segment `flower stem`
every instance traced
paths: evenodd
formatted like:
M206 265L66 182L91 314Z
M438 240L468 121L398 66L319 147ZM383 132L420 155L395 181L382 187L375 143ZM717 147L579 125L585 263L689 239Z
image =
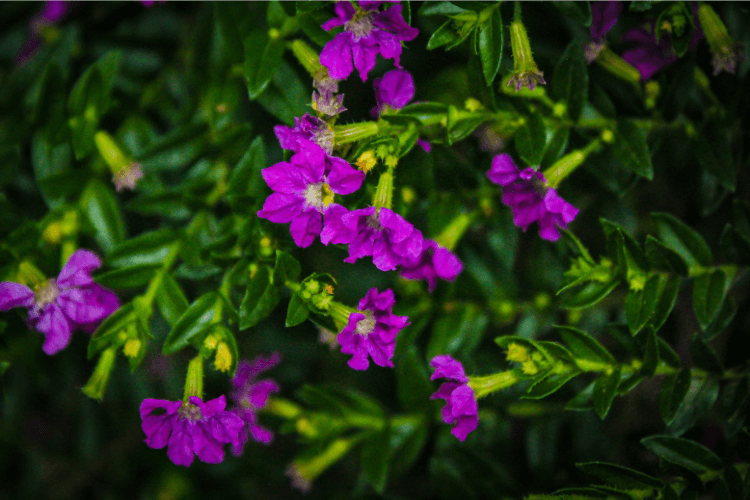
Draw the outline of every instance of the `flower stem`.
M600 139L595 139L584 148L580 150L574 150L561 158L543 172L544 177L547 181L547 185L552 188L556 188L563 179L569 175L583 163L589 154L598 148L600 144Z
M188 404L190 396L196 396L202 399L203 393L203 356L199 354L189 362L186 379L183 401Z
M474 390L475 398L479 399L491 393L508 388L521 380L521 379L517 377L513 370L509 370L507 371L487 376L477 377L469 377L469 381L468 385Z
M111 346L102 352L93 373L86 385L82 388L82 392L90 398L98 400L102 400L107 385L110 374L114 366L116 355L117 347Z
M465 232L470 226L477 214L477 211L469 213L461 213L454 218L435 239L437 243L448 250L452 251Z
M391 167L380 175L373 201L373 206L377 209L383 208L391 209L392 205L393 189L393 169Z

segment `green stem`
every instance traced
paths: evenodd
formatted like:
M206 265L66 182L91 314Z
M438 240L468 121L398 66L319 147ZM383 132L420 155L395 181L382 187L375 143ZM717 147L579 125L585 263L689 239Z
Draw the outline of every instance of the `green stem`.
M202 399L203 393L203 364L204 360L202 356L199 354L189 362L186 379L183 401L187 404L191 396L196 396Z
M547 181L547 185L552 188L556 188L562 180L578 168L584 161L589 154L599 147L600 143L600 139L595 139L582 150L576 150L569 153L558 160L542 173Z
M523 379L517 377L514 370L510 370L487 376L475 377L469 377L468 385L474 390L475 395L475 399L479 399L493 392L505 389L522 380Z
M393 169L389 168L386 172L381 173L373 200L373 206L377 209L383 208L391 209L392 205L393 187Z

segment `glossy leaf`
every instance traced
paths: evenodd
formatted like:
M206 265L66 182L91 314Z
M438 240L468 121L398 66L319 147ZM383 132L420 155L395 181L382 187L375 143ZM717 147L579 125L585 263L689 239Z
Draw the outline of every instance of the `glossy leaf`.
M730 277L719 268L710 273L697 276L694 281L693 290L693 308L699 323L704 330L719 313L721 306L730 284Z
M734 318L737 311L737 305L733 297L728 295L723 302L718 314L714 318L706 327L703 332L698 334L702 338L707 341L709 341L726 329Z
M156 264L139 264L118 269L105 273L96 276L96 281L104 287L117 289L144 287L161 267L161 264Z
M288 306L285 324L286 327L294 327L304 322L309 317L310 311L305 302L297 293L293 293Z
M640 331L647 323L651 317L657 305L660 277L657 275L652 275L647 280L642 290L630 290L626 298L625 305L626 318L631 334L634 335Z
M162 278L161 285L156 294L156 299L157 305L161 314L170 325L173 327L186 311L189 305L188 301L178 283L169 273L165 272Z
M181 236L179 232L168 229L164 229L143 233L120 244L108 255L106 260L109 265L119 268L143 264L154 264L161 263L173 249L173 245L177 243Z
M515 139L515 144L521 158L528 166L538 166L541 162L544 153L546 142L546 130L543 118L539 113L533 113L526 118L523 126L516 132Z
M593 405L594 409L601 419L605 418L610 408L617 393L618 386L622 375L621 367L618 365L612 372L601 375L596 381L593 391Z
M562 373L550 373L537 382L533 384L521 398L524 399L541 399L557 391L567 382L576 376L581 373L577 368L571 367L568 370Z
M691 374L690 369L684 368L677 373L668 375L663 379L658 401L659 410L664 422L668 425L673 421L690 388L691 380Z
M625 119L620 119L617 123L617 128L615 134L615 140L612 146L612 150L616 158L629 170L636 174L649 180L653 180L653 165L651 159L651 154L648 147L646 134L635 122Z
M289 282L296 282L301 272L301 267L298 261L289 254L280 250L276 250L276 263L272 275L272 281L275 286L282 286Z
M216 313L217 301L221 300L216 292L210 292L203 295L191 304L172 328L170 332L167 336L162 347L162 353L169 356L193 343L214 323Z
M500 67L503 50L503 27L500 8L494 8L489 19L485 23L480 26L478 35L479 53L482 65L482 69L487 85L491 85Z
M568 45L557 63L552 84L553 94L556 99L562 101L566 104L567 114L574 123L577 121L588 98L588 71L582 43L575 39Z
M265 90L282 62L284 51L284 45L282 41L269 39L268 35L262 31L253 31L245 40L245 75L249 98L253 100L260 96Z
M563 339L569 350L575 358L585 360L594 363L598 363L610 365L616 364L615 358L594 338L582 331L571 327L561 326L555 326L556 329Z
M719 395L719 381L712 378L708 378L700 379L696 377L692 381L686 397L668 428L670 435L677 437L682 435L695 426L697 422L707 414L713 407Z
M664 213L651 213L652 217L657 221L664 244L678 253L685 259L690 267L697 264L703 266L711 266L713 259L711 251L702 236L678 219L670 214Z
M620 282L617 279L612 281L603 283L594 281L589 283L580 289L575 291L566 291L562 296L561 305L566 308L571 309L591 307L600 301L615 289Z
M664 276L660 278L659 295L655 305L653 314L650 319L649 323L654 329L658 331L667 319L675 305L679 291L681 279L676 276Z
M89 221L96 231L95 236L96 241L105 253L109 253L121 243L126 237L125 225L118 204L117 199L112 188L97 180L92 180L86 187L81 197L80 203Z
M653 377L657 368L659 361L659 354L656 333L655 329L651 327L646 327L638 336L645 336L645 341L643 363L640 370L643 375L649 377Z
M240 323L239 324L240 330L244 330L255 325L268 316L276 306L280 299L280 291L270 282L271 272L267 267L260 267L252 278L248 284L246 293L240 305L239 314Z
M666 246L656 239L649 235L645 241L645 253L649 264L653 269L670 273L674 273L683 276L688 276L688 268L687 264L677 252Z
M360 460L363 474L366 480L373 488L377 493L382 493L386 487L391 455L390 440L391 442L391 434L390 425L385 425L382 430L377 432L363 443Z
M659 457L667 461L686 468L698 475L713 471L718 471L722 469L723 465L721 461L715 454L705 447L693 441L667 436L651 436L641 440L641 443L648 449Z

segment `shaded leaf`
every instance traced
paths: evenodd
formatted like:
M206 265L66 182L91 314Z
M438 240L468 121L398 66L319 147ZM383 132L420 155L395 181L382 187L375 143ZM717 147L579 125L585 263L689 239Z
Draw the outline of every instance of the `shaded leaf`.
M691 374L690 369L685 368L674 374L669 374L663 380L660 394L658 400L659 411L665 423L669 425L673 420L684 400L690 388L691 380Z

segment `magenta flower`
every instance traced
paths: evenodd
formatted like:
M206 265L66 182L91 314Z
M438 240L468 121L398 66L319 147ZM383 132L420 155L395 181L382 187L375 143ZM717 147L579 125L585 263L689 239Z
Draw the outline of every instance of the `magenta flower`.
M241 432L244 428L244 422L235 412L225 411L227 397L223 396L204 403L200 397L191 396L187 405L181 401L146 399L140 404L140 413L142 420L142 429L146 435L145 443L151 448L160 449L167 446L167 455L176 465L191 466L195 453L201 461L208 463L221 463L224 458L223 444L231 443L234 447L238 446ZM154 410L166 410L161 414L154 414Z
M461 273L463 266L461 262L456 255L433 240L424 239L423 242L423 247L418 259L412 260L406 260L402 262L402 266L401 275L407 279L425 279L428 283L428 287L429 293L433 291L437 284L437 279L440 278L450 281L454 281L457 276Z
M653 21L631 30L623 36L622 40L636 44L633 48L624 51L621 57L639 71L643 80L648 80L661 69L675 62L678 58L673 48L671 39L668 34L664 34L657 45L655 33L655 23ZM697 18L697 9L694 4L694 22L696 28L693 32L689 45L689 49L694 49L705 36Z
M606 33L612 29L616 23L622 10L622 1L591 1L592 22L590 27L591 41L585 46L585 57L587 62L590 63L595 59L604 47Z
M71 9L71 3L66 1L58 0L47 0L42 11L33 18L29 24L29 34L27 40L16 56L17 64L22 65L26 63L39 49L43 43L42 32L46 27L55 25L63 19Z
M273 438L273 433L258 424L256 412L267 405L269 394L281 390L274 380L267 379L255 381L257 375L279 363L280 357L277 352L268 358L258 357L251 362L243 360L239 362L235 375L231 382L235 389L232 396L236 406L233 410L244 422L244 431L240 433L238 441L233 444L233 454L240 455L249 435L253 440L265 444L269 444Z
M328 69L331 79L345 80L353 70L352 60L361 77L362 81L366 81L369 71L374 68L378 51L385 59L393 59L396 67L401 67L399 61L402 49L401 42L413 40L418 34L418 29L410 27L403 19L401 12L401 5L393 5L382 11L377 10L383 2L372 1L368 2L362 1L357 9L349 2L337 2L335 6L336 17L323 24L322 28L328 31L338 26L344 26L344 31L336 35L323 49L320 55L320 63Z
M441 355L433 358L430 364L436 370L431 377L433 381L439 378L446 378L450 382L444 382L437 391L429 399L444 399L446 403L442 410L442 417L446 424L456 424L451 432L461 441L465 440L468 434L476 429L478 424L478 408L473 389L468 384L469 380L466 376L462 364L448 355Z
M336 157L328 157L320 146L304 139L300 141L298 150L292 157L290 163L281 162L262 170L263 178L274 192L266 200L262 209L257 212L258 216L276 223L284 223L291 222L290 230L295 243L301 247L310 246L321 231L322 227L321 215L323 217L331 205L335 194L349 194L359 189L365 177L364 173L354 169L345 161Z
M503 187L503 193L502 202L511 208L514 218L514 224L526 231L531 223L538 222L540 230L540 236L544 239L555 241L561 237L557 227L566 228L568 224L575 219L579 210L559 196L556 190L547 186L544 175L530 167L522 171L515 165L511 157L507 154L502 154L494 157L491 170L487 172L487 177L494 183Z
M391 310L395 302L393 291L388 289L379 294L376 288L371 288L357 306L360 312L350 313L348 323L338 335L337 339L341 346L341 352L345 354L353 354L352 358L348 361L348 365L355 370L366 370L369 365L368 354L376 365L383 367L393 367L392 358L395 350L396 336L402 329L410 324L407 316L394 316Z
M314 143L323 148L329 156L332 153L334 141L334 134L332 129L330 129L327 123L312 116L307 113L301 118L295 116L295 123L294 127L290 127L283 125L278 125L274 127L274 132L280 144L283 149L292 150L296 152L299 150L301 141L309 141Z
M375 266L382 271L393 270L406 260L413 261L418 259L422 250L422 234L402 217L389 209L370 207L356 210L344 214L340 209L336 217L326 221L320 240L325 244L334 243L349 243L349 257L343 261L353 263L360 258L372 255Z
M378 78L373 81L373 84L377 106L370 111L374 117L378 117L387 107L395 109L400 109L404 107L413 99L415 92L414 80L411 74L407 70L396 70L388 71L382 78Z
M101 266L101 262L95 254L87 250L80 249L71 255L56 279L50 279L32 289L22 284L10 282L0 282L0 311L5 311L17 307L26 307L28 311L27 323L46 337L43 347L44 352L50 355L57 353L68 345L72 331L78 328L90 333L94 331L101 321L119 308L119 302L115 294L95 283L89 273Z

